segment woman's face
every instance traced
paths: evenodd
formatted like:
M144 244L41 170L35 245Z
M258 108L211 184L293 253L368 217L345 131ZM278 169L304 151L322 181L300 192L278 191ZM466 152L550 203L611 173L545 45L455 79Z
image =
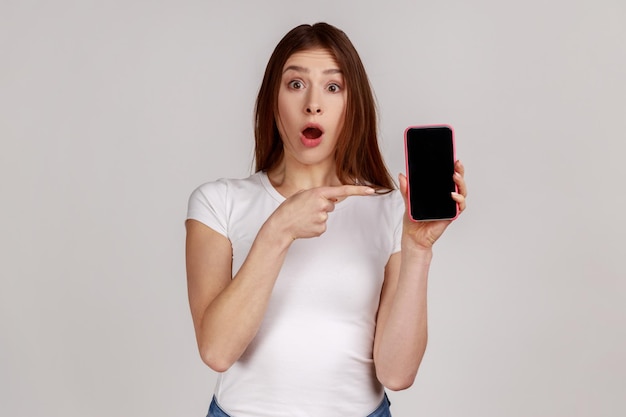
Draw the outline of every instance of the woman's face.
M284 66L278 96L278 106L277 125L283 144L285 158L304 165L334 164L334 153L338 137L343 125L347 95L343 75L333 55L327 50L319 48L297 52L290 56Z

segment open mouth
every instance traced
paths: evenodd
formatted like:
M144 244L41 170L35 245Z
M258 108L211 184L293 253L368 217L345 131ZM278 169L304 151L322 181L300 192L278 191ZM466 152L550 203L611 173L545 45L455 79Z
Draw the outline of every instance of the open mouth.
M315 127L308 127L302 131L303 136L308 139L317 139L321 137L323 133L319 128Z

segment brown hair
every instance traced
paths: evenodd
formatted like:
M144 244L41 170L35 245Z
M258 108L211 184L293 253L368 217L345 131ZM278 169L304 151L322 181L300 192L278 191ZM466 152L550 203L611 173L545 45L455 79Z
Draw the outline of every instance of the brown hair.
M278 95L284 64L291 55L300 51L315 48L323 48L329 50L334 56L344 76L347 90L347 100L343 128L339 135L335 156L338 179L345 184L366 184L390 190L396 187L384 163L378 146L376 106L368 78L358 53L345 33L333 26L326 23L317 23L313 25L300 25L288 32L277 45L268 62L255 106L255 151L256 171L268 171L275 167L283 158L283 146L276 123Z

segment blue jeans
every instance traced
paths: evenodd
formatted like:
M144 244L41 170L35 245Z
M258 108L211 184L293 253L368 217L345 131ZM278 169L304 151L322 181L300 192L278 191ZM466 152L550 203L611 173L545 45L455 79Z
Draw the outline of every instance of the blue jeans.
M390 402L386 394L385 394L383 400L377 409L366 417L391 417L390 409L389 407L391 403ZM223 411L216 403L215 396L210 405L207 417L231 417Z

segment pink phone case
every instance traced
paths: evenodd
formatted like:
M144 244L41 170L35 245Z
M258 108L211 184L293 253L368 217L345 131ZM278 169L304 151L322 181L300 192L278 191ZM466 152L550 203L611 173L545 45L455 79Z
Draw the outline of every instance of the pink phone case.
M408 159L407 138L407 134L410 129L418 129L440 127L444 127L449 129L452 133L452 138L453 160L455 164L457 160L456 155L456 151L455 134L454 130L451 125L445 124L431 124L427 125L415 125L407 127L404 132L405 163L405 175L407 179L407 196L409 219L414 222L427 221L448 220L452 221L456 219L460 214L458 204L457 202L456 207L456 213L454 217L447 219L420 220L416 220L412 218L411 213L410 201L411 201L410 195L409 172ZM458 192L458 188L455 182L455 192Z

